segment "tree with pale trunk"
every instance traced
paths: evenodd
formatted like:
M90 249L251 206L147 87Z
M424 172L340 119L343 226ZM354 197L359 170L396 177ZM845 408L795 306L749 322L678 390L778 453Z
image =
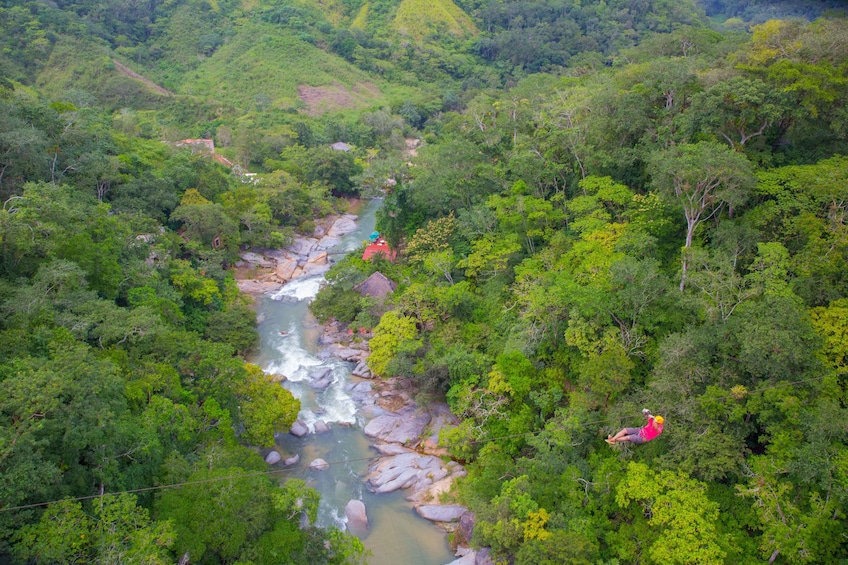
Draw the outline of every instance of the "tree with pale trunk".
M732 218L734 209L745 202L754 183L754 178L750 163L744 155L713 141L703 141L695 144L680 144L658 152L650 157L648 165L653 185L663 196L669 196L681 205L687 224L682 266L680 290L685 288L689 259L689 250L692 246L695 232L699 225L708 220L718 217L725 208Z

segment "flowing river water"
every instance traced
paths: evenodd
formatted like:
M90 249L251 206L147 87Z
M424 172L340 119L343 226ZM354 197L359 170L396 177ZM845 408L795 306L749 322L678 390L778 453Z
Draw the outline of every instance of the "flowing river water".
M448 548L446 535L414 512L403 491L386 494L371 494L362 482L370 459L377 455L361 428L366 424L345 386L358 379L349 375L353 364L333 358L322 359L318 340L322 329L308 311L308 304L324 281L323 275L299 278L288 283L276 294L260 296L256 302L260 348L253 360L267 372L286 375L288 379L283 385L301 401L300 419L311 428L319 418L330 424L331 431L318 435L311 433L301 438L282 433L278 438L276 448L284 459L300 454L300 461L285 477L302 479L321 493L321 500L317 525L345 527L344 507L352 499L363 500L370 525L368 533L360 538L372 554L368 559L369 565L443 565L456 559ZM380 201L371 200L352 212L359 214L356 231L342 238L330 254L344 254L358 248L373 230ZM325 390L316 392L307 383L308 374L325 366L333 369L334 383ZM324 471L308 470L307 465L318 457L330 463L329 469Z

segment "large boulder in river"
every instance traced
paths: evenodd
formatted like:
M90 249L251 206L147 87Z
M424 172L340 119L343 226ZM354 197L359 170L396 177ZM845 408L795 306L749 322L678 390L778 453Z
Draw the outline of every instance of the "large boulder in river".
M297 464L299 462L300 456L301 455L297 454L292 457L285 459L283 462L285 466L289 466Z
M297 259L285 258L278 261L275 271L276 275L283 281L287 281L291 279L298 265Z
M363 350L354 348L344 347L331 347L331 351L334 356L345 361L360 363L366 354Z
M318 240L314 238L303 238L297 237L288 248L291 253L301 258L305 258L317 248Z
M293 423L290 429L290 433L298 437L302 437L306 435L309 431L307 426L303 422L298 420Z
M273 465L281 461L282 458L279 452L275 451L270 451L265 458L265 462L270 465Z
M347 527L355 535L360 535L368 531L369 526L364 503L359 500L352 500L347 503L344 510L347 521Z
M329 367L325 367L312 372L308 375L310 387L316 390L322 390L328 388L333 381L333 370Z
M321 434L326 433L330 431L328 424L323 420L317 420L314 425L314 434Z
M323 471L329 469L329 464L324 459L318 458L309 463L309 468L314 470Z
M362 360L364 361L359 361L355 368L351 372L352 375L362 378L366 378L369 379L374 377L366 361Z
M458 520L467 512L467 508L459 505L423 505L415 508L416 512L422 517L428 520L436 522L450 522Z
M447 564L448 565L476 565L476 560L477 552L471 551L465 555Z
M355 220L356 216L352 215L344 215L336 220L332 226L328 230L326 235L329 237L339 237L355 231L356 227Z
M396 444L373 444L371 447L378 451L381 455L386 456L391 456L398 455L402 453L410 453L414 452L413 450Z
M313 371L312 370L308 375L309 380L319 380L323 379L332 374L332 367L322 367Z
M410 451L391 456L382 458L368 467L369 473L365 480L367 487L374 493L385 493L412 487L416 490L423 490L439 480L447 476L447 470L443 468L441 459L433 456L425 455Z
M375 418L366 425L363 431L367 436L391 443L407 444L416 442L430 421L431 417L427 412L417 412L413 409L408 407L395 412L388 413Z
M276 290L280 287L279 283L271 281L264 281L254 280L240 280L236 281L240 292L250 295L260 295L271 291Z
M328 255L326 251L315 251L309 255L307 259L307 263L311 264L320 265L324 265L328 264Z
M372 389L372 386L370 382L363 381L358 383L350 383L345 386L345 391L349 392L352 398L356 402L362 403L367 400Z

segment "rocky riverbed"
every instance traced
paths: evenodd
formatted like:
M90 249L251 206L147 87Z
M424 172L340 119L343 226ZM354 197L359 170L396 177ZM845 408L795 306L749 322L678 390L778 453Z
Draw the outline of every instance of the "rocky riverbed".
M443 402L428 402L426 407L419 406L409 393L412 384L403 378L370 379L370 371L359 370L361 376L347 385L346 389L358 405L360 414L366 422L362 432L374 441L372 447L376 454L362 479L369 491L380 494L403 490L407 493L406 498L419 516L433 522L446 532L463 531L457 539L470 540L474 516L463 506L453 503L453 484L456 479L466 475L465 467L449 459L447 451L438 444L440 430L458 425L458 420ZM367 365L368 348L367 341L361 334L351 335L336 324L329 324L318 341L325 346L323 354L333 355L356 364L357 369ZM485 554L479 555L465 547L458 547L458 554L463 560L454 563L479 563L487 563ZM295 422L292 433L299 434L308 429L303 422ZM351 522L355 529L361 529L361 517ZM316 370L315 381L320 382L323 376Z
M282 249L265 249L255 248L241 254L241 260L235 264L237 284L241 292L253 296L277 290L284 284L299 277L317 274L325 271L331 266L328 251L338 244L342 236L354 231L357 216L353 214L329 215L316 222L316 227L311 237L297 236L292 244Z
M337 324L329 324L321 330L318 343L321 347L318 357L324 359L336 358L354 364L350 380L344 387L357 406L357 422L362 425L364 434L373 440L374 458L361 478L367 489L375 494L403 490L418 515L435 523L445 531L463 531L456 539L469 540L473 526L473 515L464 507L453 503L451 494L454 480L467 474L462 466L448 458L446 450L438 446L439 432L446 427L459 423L445 403L427 403L426 407L419 406L412 397L410 383L402 379L373 379L367 364L369 334L353 332ZM330 252L342 236L354 231L356 216L345 214L320 220L312 237L299 237L287 248L278 250L252 249L244 253L236 267L236 278L241 292L255 296L276 292L286 283L301 277L317 275L329 269L331 262ZM301 458L300 454L282 458L277 451L269 451L265 460L271 465L308 467L315 473L325 472L329 464L322 459ZM344 509L348 529L359 536L369 529L368 511L362 501L352 500ZM308 422L299 420L291 428L291 434L297 437L327 433L335 423L324 422L316 412L317 418ZM333 372L322 366L307 374L308 386L315 391L323 391L335 382ZM453 563L491 563L485 556L461 547L456 554L462 557ZM286 375L274 375L278 379L284 379Z

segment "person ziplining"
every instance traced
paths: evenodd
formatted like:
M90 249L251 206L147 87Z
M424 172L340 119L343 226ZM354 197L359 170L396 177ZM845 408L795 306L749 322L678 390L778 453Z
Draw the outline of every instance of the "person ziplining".
M643 409L643 413L648 420L647 424L641 428L624 428L618 432L615 436L610 435L604 440L611 445L621 442L628 442L636 444L641 444L653 440L661 434L663 430L664 418L661 416L654 417L648 409Z

